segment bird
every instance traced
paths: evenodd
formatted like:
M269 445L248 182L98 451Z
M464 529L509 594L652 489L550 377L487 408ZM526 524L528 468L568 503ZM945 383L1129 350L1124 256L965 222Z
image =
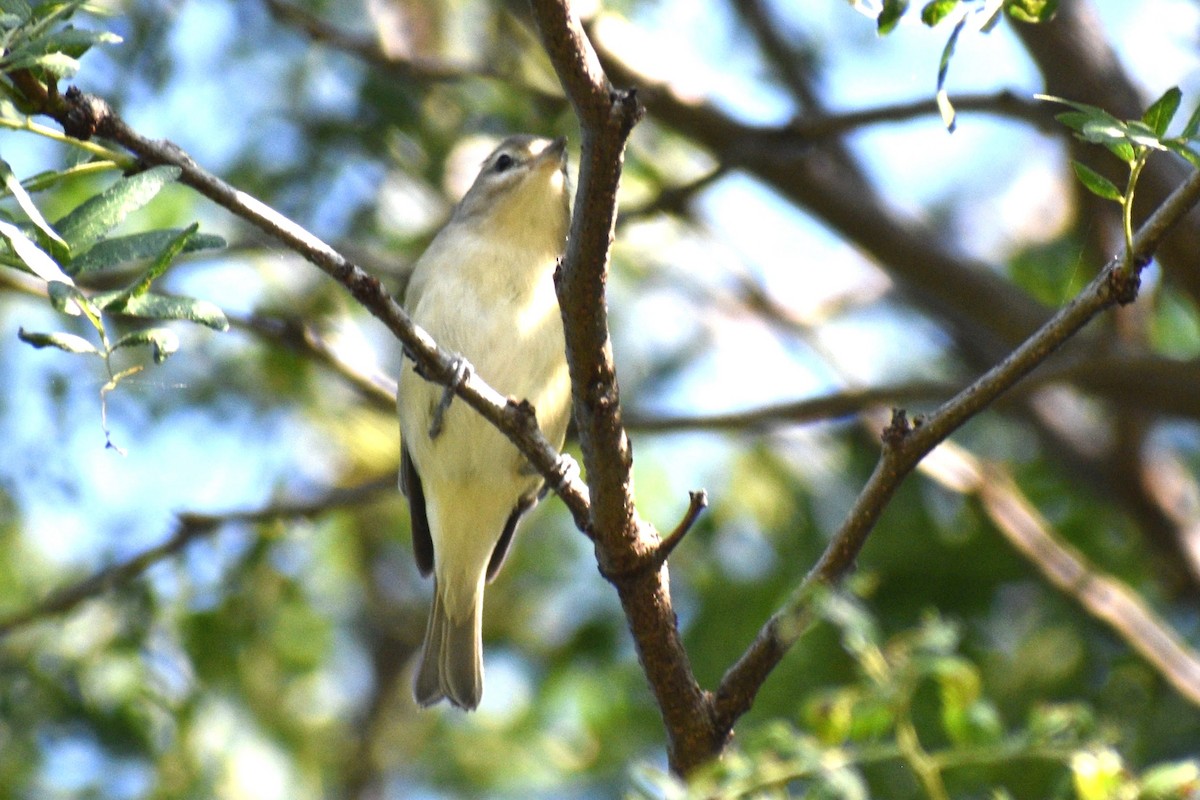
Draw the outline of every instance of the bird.
M455 353L459 381L472 369L501 394L532 403L544 437L561 450L570 416L570 388L562 321L553 276L564 250L571 215L565 140L517 134L503 140L483 162L476 179L413 267L404 302L405 311L444 348ZM402 369L397 392L401 437L400 488L408 498L415 563L424 577L433 574L434 592L420 658L413 680L414 699L423 708L444 700L463 710L475 710L483 693L482 622L484 588L501 567L521 517L537 503L544 482L514 445L490 423L464 403L451 404L452 391L429 382L412 369Z

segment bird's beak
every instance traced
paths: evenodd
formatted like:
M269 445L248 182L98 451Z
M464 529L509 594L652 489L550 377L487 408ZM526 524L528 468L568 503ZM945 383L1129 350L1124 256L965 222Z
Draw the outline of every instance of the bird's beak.
M555 139L549 144L538 154L535 159L538 164L550 163L560 164L565 162L566 154L566 137L560 136Z

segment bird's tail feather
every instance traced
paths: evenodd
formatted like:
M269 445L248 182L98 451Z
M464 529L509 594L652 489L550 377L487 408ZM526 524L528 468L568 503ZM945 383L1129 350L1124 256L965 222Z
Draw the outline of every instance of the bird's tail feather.
M414 697L421 706L429 706L444 698L459 708L472 711L478 706L482 693L482 650L481 631L482 609L482 586L462 619L455 619L450 616L435 577L434 598L426 630L421 660L414 679Z

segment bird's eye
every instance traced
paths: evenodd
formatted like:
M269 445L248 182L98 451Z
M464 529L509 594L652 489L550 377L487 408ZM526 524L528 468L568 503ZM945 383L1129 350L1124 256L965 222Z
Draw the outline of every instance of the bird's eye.
M497 173L502 173L511 167L514 163L513 157L506 153L498 156L494 165L494 171Z

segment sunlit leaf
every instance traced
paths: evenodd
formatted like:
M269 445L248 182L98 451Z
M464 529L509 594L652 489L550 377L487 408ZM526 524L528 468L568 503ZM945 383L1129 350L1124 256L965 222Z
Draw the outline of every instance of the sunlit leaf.
M46 281L58 281L72 285L72 280L49 255L30 239L16 226L0 219L0 233L8 242L14 254L34 274Z
M152 356L155 363L162 363L171 355L179 350L179 341L177 336L174 332L164 328L153 328L130 333L123 336L113 345L113 349L126 348L140 346L150 346L152 350Z
M160 166L117 181L100 194L86 201L54 225L64 240L69 244L72 254L77 255L85 251L134 211L144 206L167 184L174 181L179 177L181 170L173 166Z
M58 234L45 219L28 193L11 169L7 162L0 160L0 176L3 180L3 184L13 196L22 210L34 225L52 240L65 244Z
M84 338L77 335L63 332L45 333L30 332L22 328L18 328L18 339L36 348L53 347L70 353L93 354L100 354L96 346Z
M1119 202L1123 201L1123 195L1116 185L1103 176L1081 162L1072 160L1072 166L1078 178L1089 191L1102 198Z
M955 112L945 88L945 83L950 63L954 53L958 38L965 25L967 17L963 16L956 24L952 30L942 51L937 77L937 89L936 100L944 124L949 132L954 132L956 125Z
M877 32L881 35L886 35L894 29L908 8L909 0L885 0L877 18Z
M160 320L184 320L194 322L219 331L228 330L228 321L221 309L211 302L196 299L150 293L129 297L118 307L113 304L122 291L93 296L93 302L105 310L140 318Z
M1198 104L1189 118L1180 136L1185 139L1191 139L1195 137L1200 130L1200 104Z
M165 229L111 238L99 241L83 255L72 260L67 266L71 274L78 275L97 271L128 263L152 258L163 252L180 233L182 229ZM224 248L226 244L225 239L211 234L195 233L186 240L181 252L185 253Z
M6 60L4 66L6 70L15 70L24 69L40 71L57 79L62 79L72 77L78 72L80 65L78 60L64 53L58 52L49 52Z
M961 0L931 0L921 9L921 16L922 22L928 26L932 27L936 25L955 9L959 5Z
M1004 9L1012 18L1022 22L1033 23L1041 23L1049 21L1055 15L1058 5L1058 0L1005 0Z
M1178 87L1171 87L1162 96L1149 107L1142 117L1142 121L1159 137L1164 136L1181 103L1182 93Z
M164 273L174 259L184 248L188 240L197 230L198 224L194 223L170 239L135 283L120 292L109 305L116 310L120 310L124 308L129 300L144 294L148 291L153 282Z

